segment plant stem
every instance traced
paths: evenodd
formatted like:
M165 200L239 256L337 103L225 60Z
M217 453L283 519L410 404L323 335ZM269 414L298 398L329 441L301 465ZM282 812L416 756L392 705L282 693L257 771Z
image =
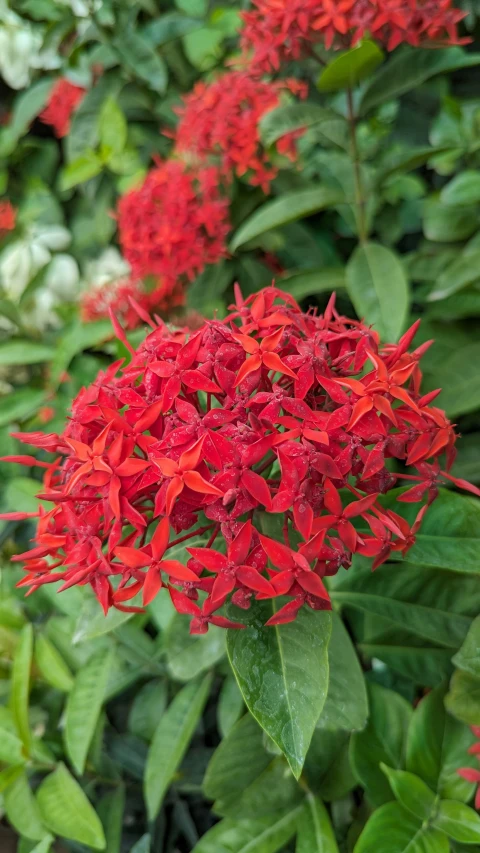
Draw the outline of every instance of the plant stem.
M358 236L361 243L365 242L367 238L367 233L365 203L361 170L361 166L357 138L357 131L352 89L348 86L347 93L347 98L348 120L350 130L351 152L353 164L355 191L356 216L357 224Z

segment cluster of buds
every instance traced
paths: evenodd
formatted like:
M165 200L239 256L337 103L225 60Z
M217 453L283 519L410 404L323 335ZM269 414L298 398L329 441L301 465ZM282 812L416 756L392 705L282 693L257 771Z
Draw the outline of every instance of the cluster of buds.
M71 122L71 116L78 107L85 96L85 89L72 83L67 78L60 78L52 88L47 105L41 113L39 117L42 122L52 127L56 136L61 138L69 134Z
M323 44L328 49L348 49L364 38L371 38L391 51L401 43L431 47L464 43L471 40L458 37L458 23L468 14L452 6L452 0L254 0L254 10L243 13L242 47L249 59L250 70L258 73L278 71L283 63L310 56L315 44Z
M144 606L166 585L177 611L192 615L191 632L205 632L210 624L238 627L219 612L229 599L240 608L249 608L251 601L282 597L281 606L268 624L291 622L303 605L320 611L331 607L324 578L351 564L355 552L372 558L375 569L394 552L406 554L443 478L478 495L480 490L447 473L455 457L455 431L443 412L432 404L439 391L422 394L420 360L431 341L411 350L417 323L395 344L381 344L377 333L363 323L338 314L333 295L323 315L302 311L291 296L271 287L243 300L237 288L232 313L223 321L206 321L198 331L170 330L162 323L151 323L151 332L135 352L113 315L116 333L132 354L129 364L115 363L74 401L68 426L63 434L17 434L17 438L60 456L51 462L20 456L7 458L46 469L41 499L52 504L52 509L39 508L35 547L13 558L25 564L26 576L19 584L34 589L46 583L61 582L61 589L89 583L104 609L137 610L131 599L142 593ZM421 505L412 528L399 513L382 507L381 498L404 478L415 483L397 498ZM192 539L185 564L168 556L169 548ZM270 515L278 519L278 537L266 536L261 523ZM392 474L390 460L399 460L408 473ZM34 516L15 513L2 516L11 520ZM439 457L445 457L445 472L439 466Z

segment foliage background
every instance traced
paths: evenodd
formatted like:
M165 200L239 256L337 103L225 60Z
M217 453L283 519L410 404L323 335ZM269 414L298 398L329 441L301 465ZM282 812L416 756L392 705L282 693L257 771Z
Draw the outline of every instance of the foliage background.
M378 850L384 832L398 850L462 851L480 839L478 825L461 809L474 790L454 772L468 763L469 724L480 724L479 604L480 508L473 499L444 491L432 510L406 564L387 564L372 575L362 561L336 577L331 594L349 632L336 616L328 698L298 785L277 748L248 714L227 660L224 633L215 629L195 639L161 594L140 617L114 612L105 619L84 589L56 596L49 586L27 600L13 588L21 573L7 564L11 554L26 549L32 527L0 521L2 560L0 615L0 787L4 820L18 838L18 853L47 853L57 837L62 849L119 851L276 852ZM425 358L425 389L444 388L439 400L462 434L453 474L479 484L480 134L478 3L470 0L465 25L474 38L470 47L430 51L401 47L353 87L359 162L354 164L342 67L329 65L318 84L319 66L313 59L298 63L292 73L309 83L308 103L288 101L261 121L262 142L271 148L284 131L306 126L295 165L282 161L269 198L242 179L231 185L231 257L206 271L188 288L186 312L223 316L237 280L246 295L271 282L273 257L279 285L305 304L323 306L335 288L342 313L366 317L386 339L397 338L412 319L423 318L418 340L437 340ZM238 5L181 0L175 3L24 0L0 7L0 191L18 209L16 230L2 240L0 252L0 445L4 454L19 452L12 429L61 429L73 395L114 357L124 355L106 320L87 324L79 321L78 294L122 270L116 248L115 201L147 172L155 155L168 156L176 117L173 108L200 77L208 81L237 54ZM38 119L58 75L89 89L63 141ZM1 510L28 510L36 506L36 471L2 463ZM464 833L447 836L427 819L427 837L411 842L431 809L420 780L438 797L454 801ZM406 781L426 812L412 814L398 778L390 785L380 763L417 775ZM358 247L359 211L354 202L356 169L360 170L368 244ZM372 810L381 824L373 841L356 841ZM412 711L427 688L435 689ZM356 61L349 57L347 79Z

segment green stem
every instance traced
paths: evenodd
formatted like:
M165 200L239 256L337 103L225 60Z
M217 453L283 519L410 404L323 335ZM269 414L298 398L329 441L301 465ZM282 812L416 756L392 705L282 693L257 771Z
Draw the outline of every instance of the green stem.
M348 120L350 131L351 153L353 165L355 192L356 217L357 223L358 236L361 243L365 242L367 238L366 211L366 200L364 195L359 152L357 140L357 131L352 89L350 86L347 90L347 100Z

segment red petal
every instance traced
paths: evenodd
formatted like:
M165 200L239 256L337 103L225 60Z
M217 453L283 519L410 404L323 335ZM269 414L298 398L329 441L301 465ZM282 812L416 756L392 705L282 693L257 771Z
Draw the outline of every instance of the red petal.
M299 611L303 604L303 601L298 599L293 599L284 606L266 622L266 626L271 626L290 623L290 622L294 621Z
M127 566L131 568L141 568L149 565L151 561L151 557L145 554L142 550L129 547L118 546L114 551L115 555Z
M236 573L237 577L244 585L253 590L262 593L267 596L274 596L276 593L272 585L260 573L250 566L244 565L238 568Z
M272 501L270 492L266 482L259 474L247 469L243 471L241 478L241 483L253 498L268 509L271 508Z
M247 521L241 528L237 535L228 548L228 559L238 565L242 563L246 560L250 547L252 536L252 525L250 521Z
M301 587L309 593L326 601L330 601L329 595L321 579L313 572L302 572L297 576L297 580Z
M176 560L163 560L160 564L161 570L170 575L175 579L188 582L198 582L198 576L193 571Z
M207 494L219 496L223 496L224 493L218 488L211 483L205 480L198 472L192 471L186 471L184 475L184 481L187 486L194 491L204 494Z
M191 554L193 558L197 560L208 570L214 572L219 572L227 567L228 561L225 555L211 549L195 547L187 547L187 551Z
M291 571L295 564L293 558L293 553L290 548L268 537L259 534L260 541L265 552L273 565L282 570L289 570Z
M155 566L151 566L147 572L145 578L143 590L143 604L146 606L154 599L163 585L160 570Z
M168 545L170 533L170 526L168 518L163 518L159 523L152 537L150 544L152 550L152 554L155 560L159 560L163 555Z

